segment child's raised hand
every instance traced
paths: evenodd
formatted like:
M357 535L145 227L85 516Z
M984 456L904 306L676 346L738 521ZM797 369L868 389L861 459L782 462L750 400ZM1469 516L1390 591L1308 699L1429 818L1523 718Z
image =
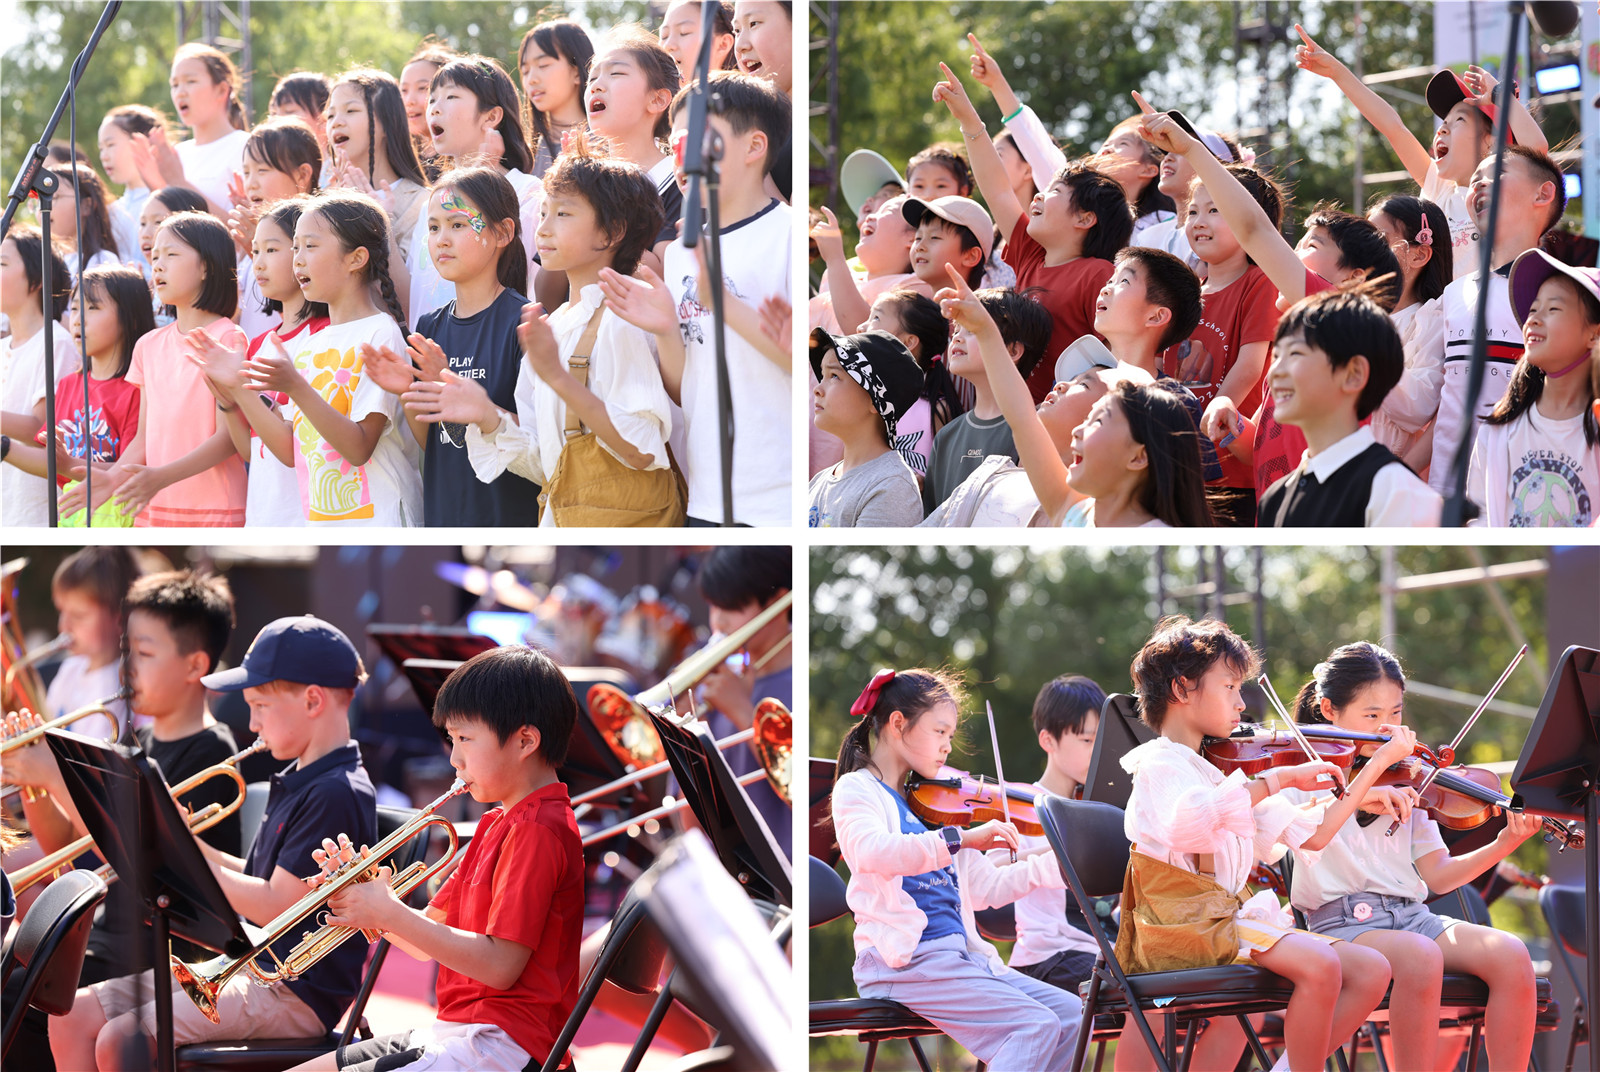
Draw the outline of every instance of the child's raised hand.
M91 506L90 512L97 510L109 499L121 482L124 470L121 466L114 466L103 473L97 469L93 485L93 498L92 507L88 499L85 485L81 482L73 484L61 492L58 501L58 511L61 517L65 517Z
M764 299L759 310L761 332L780 346L789 346L792 342L793 310L792 304L779 295L773 295Z
M230 174L227 185L228 194L232 205L236 206L247 203L247 198L242 173L237 170Z
M974 51L970 58L970 73L976 82L993 91L998 87L1008 84L998 64L987 52L973 33L968 32L967 38Z
M960 81L947 65L942 62L939 65L945 76L944 80L937 82L932 93L932 101L939 103L944 103L961 126L964 134L970 130L982 129L983 125L972 103Z
M824 261L844 259L844 251L842 231L835 215L825 206L819 210L824 218L814 223L809 230L808 236L816 244L819 254Z
M1377 749L1372 759L1373 764L1381 764L1386 767L1400 762L1411 756L1416 750L1417 739L1415 731L1403 725L1398 726L1385 724L1379 727L1379 733L1390 736L1390 740Z
M1019 843L1018 831L1013 824L999 820L990 820L978 826L965 829L961 834L961 847L984 851L994 848L1006 848L1015 854Z
M1312 74L1331 79L1344 69L1344 65L1330 53L1320 47L1300 25L1296 23L1295 28L1303 43L1295 48L1295 61L1298 68Z
M1461 78L1474 97L1474 102L1480 105L1493 103L1493 94L1498 85L1498 79L1486 70L1476 65L1470 65Z
M983 328L995 326L992 318L955 266L947 264L946 271L953 285L942 289L935 294L942 315L953 324L966 329L975 335Z
M1515 846L1520 844L1541 831L1543 825L1541 817L1520 811L1504 811L1506 825L1496 837L1496 841L1503 845Z
M295 366L292 358L288 354L276 332L271 332L256 354L244 365L244 386L255 391L269 391L291 394L306 385L306 381Z
M1186 155L1200 144L1192 137L1169 115L1165 113L1152 111L1144 114L1140 122L1140 134L1142 138L1163 151Z
M1334 764L1324 761L1312 761L1293 766L1272 768L1278 788L1296 788L1309 792L1328 789L1332 786L1343 786L1345 782L1342 769Z
M186 180L183 164L175 149L168 140L164 128L157 126L150 131L147 140L162 180L163 185L183 185Z
M651 334L664 335L676 331L678 324L677 314L670 292L662 279L647 267L641 264L634 276L625 276L610 268L601 268L599 284L607 307L627 322Z
M477 155L482 166L499 167L505 151L503 138L497 128L491 126L484 129L477 150Z
M438 344L431 339L416 333L407 336L407 352L413 364L419 371L419 377L423 379L437 380L442 372L450 366L449 358Z
M370 379L385 391L398 396L409 390L419 375L409 359L398 354L387 346L374 346L368 343L362 343L358 350L365 372Z
M534 302L523 305L517 330L518 341L531 370L543 380L547 382L561 371L563 366L560 356L558 343L549 324L542 304Z
M465 424L486 423L496 417L496 409L486 390L478 381L458 376L447 369L437 381L417 381L401 397L407 413L425 423L447 422Z

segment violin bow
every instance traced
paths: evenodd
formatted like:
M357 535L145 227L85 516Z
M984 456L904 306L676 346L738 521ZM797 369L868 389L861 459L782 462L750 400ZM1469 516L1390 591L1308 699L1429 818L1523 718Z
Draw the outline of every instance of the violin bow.
M1302 732L1294 719L1286 709L1275 692L1268 676L1264 673L1258 677L1258 684L1262 689L1274 708L1310 761L1319 763L1322 759ZM1331 790L1334 796L1342 799L1345 790L1335 780Z
M1007 824L1011 823L1009 808L1009 801L1002 766L997 732L991 703L987 700L985 704L994 755L999 792L1004 820ZM1012 863L1016 863L1016 850L1012 847L1011 854Z
M1528 652L1528 645L1524 644L1515 655L1500 677L1491 688L1471 716L1467 719L1454 739L1448 747L1440 751L1440 755L1449 757L1443 765L1432 766L1418 787L1417 791L1419 795L1428 789L1444 764L1448 765L1455 755L1457 749L1477 720L1484 712L1497 693ZM1386 832L1392 836L1401 823L1397 817Z

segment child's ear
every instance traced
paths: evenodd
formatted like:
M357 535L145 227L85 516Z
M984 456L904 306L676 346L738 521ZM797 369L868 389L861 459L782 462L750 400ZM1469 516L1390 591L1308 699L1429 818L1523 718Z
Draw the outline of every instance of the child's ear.
M1136 452L1128 463L1128 468L1133 471L1138 471L1146 469L1149 464L1147 447L1143 444L1138 444Z
M1037 736L1038 743L1042 751L1049 755L1053 754L1058 743L1058 739L1050 734L1049 730L1039 730Z
M519 752L522 758L537 754L542 744L542 734L536 727L525 724L518 730L518 742Z
M1333 719L1335 708L1330 699L1324 696L1319 699L1319 709L1321 714L1324 719L1331 723Z
M206 652L202 649L197 649L184 656L184 680L186 684L198 683L200 679L211 672L210 659Z
M497 129L500 125L504 117L504 110L501 106L496 106L483 113L481 118L486 122L488 126Z
M748 145L745 156L747 162L752 164L766 157L770 148L766 133L756 128L750 132Z
M1012 343L1007 345L1006 350L1013 364L1020 360L1024 352L1024 346L1020 343Z
M317 177L310 164L306 163L297 167L293 176L297 189L309 192L314 186Z
M1098 219L1096 212L1083 209L1076 209L1074 213L1073 226L1083 230L1091 230L1097 225Z
M1172 309L1164 306L1152 305L1147 320L1147 326L1154 328L1165 328L1173 319Z
M354 272L365 268L370 260L370 250L364 245L355 248L345 255L347 270Z
M976 246L969 249L961 250L960 259L963 277L967 275L970 270L984 261L984 255L981 247Z
M1371 372L1369 360L1363 355L1357 354L1341 369L1340 384L1341 389L1352 395L1359 395L1369 380Z

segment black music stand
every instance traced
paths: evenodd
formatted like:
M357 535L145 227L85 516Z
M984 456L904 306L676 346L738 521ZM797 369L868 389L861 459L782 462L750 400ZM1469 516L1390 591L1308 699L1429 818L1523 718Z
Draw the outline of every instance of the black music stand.
M1137 698L1128 694L1114 693L1107 697L1102 709L1083 794L1085 800L1107 803L1125 809L1132 789L1132 778L1121 766L1120 759L1133 748L1154 739L1155 733L1139 719Z
M708 725L698 720L685 729L651 712L651 718L681 791L726 870L742 885L750 898L787 906L792 906L792 879L789 863L776 843L768 827L731 770Z
M1583 819L1585 848L1584 886L1585 892L1587 989L1591 1008L1600 1000L1600 842L1596 841L1600 826L1600 650L1572 645L1560 656L1511 778L1512 789L1528 812L1568 820ZM1590 1043L1590 1069L1600 1071L1600 1047Z
M379 624L367 625L366 633L398 667L411 659L444 660L459 663L500 645L492 639L464 628L406 624ZM418 693L426 708L431 710L432 698L424 698Z
M169 941L171 933L212 950L232 956L245 955L252 945L180 813L157 764L141 751L90 739L67 731L51 730L45 736L60 768L69 793L99 851L123 882L130 883L149 912L155 945L153 998L156 1012L158 1071L174 1072L175 1058L170 972L159 970L170 962Z

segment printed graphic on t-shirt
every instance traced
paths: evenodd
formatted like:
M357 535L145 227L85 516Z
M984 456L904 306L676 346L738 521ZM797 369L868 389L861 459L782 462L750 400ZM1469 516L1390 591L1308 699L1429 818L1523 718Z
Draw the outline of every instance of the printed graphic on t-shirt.
M1210 389L1216 365L1216 360L1205 345L1198 339L1192 337L1180 344L1180 356L1177 367L1176 378L1185 385L1197 390L1196 385L1203 385Z
M91 404L87 432L92 448L94 461L107 463L116 461L120 455L121 445L120 437L111 429L103 406ZM85 453L85 431L81 410L60 420L58 426L62 433L68 453L75 458L83 458Z
M351 466L298 409L292 425L299 445L296 461L303 506L309 521L336 521L368 519L376 516L364 467ZM329 349L311 355L309 367L299 367L312 387L337 412L348 418L352 410L354 395L362 380L364 363L353 347L347 350Z
M481 386L486 386L487 369L476 367L476 355L466 355L464 356L450 356L448 359L451 372L459 377L478 380ZM438 437L441 444L462 449L466 448L466 424L454 422L439 422L438 427Z
M699 302L697 297L698 285L696 278L690 274L682 277L683 297L677 305L677 314L685 346L691 342L705 343L705 335L698 322L699 318L710 316L710 311Z
M1593 519L1592 504L1580 472L1580 463L1561 450L1534 450L1526 453L1516 464L1510 476L1511 494L1511 513L1509 524L1513 527L1588 527Z

